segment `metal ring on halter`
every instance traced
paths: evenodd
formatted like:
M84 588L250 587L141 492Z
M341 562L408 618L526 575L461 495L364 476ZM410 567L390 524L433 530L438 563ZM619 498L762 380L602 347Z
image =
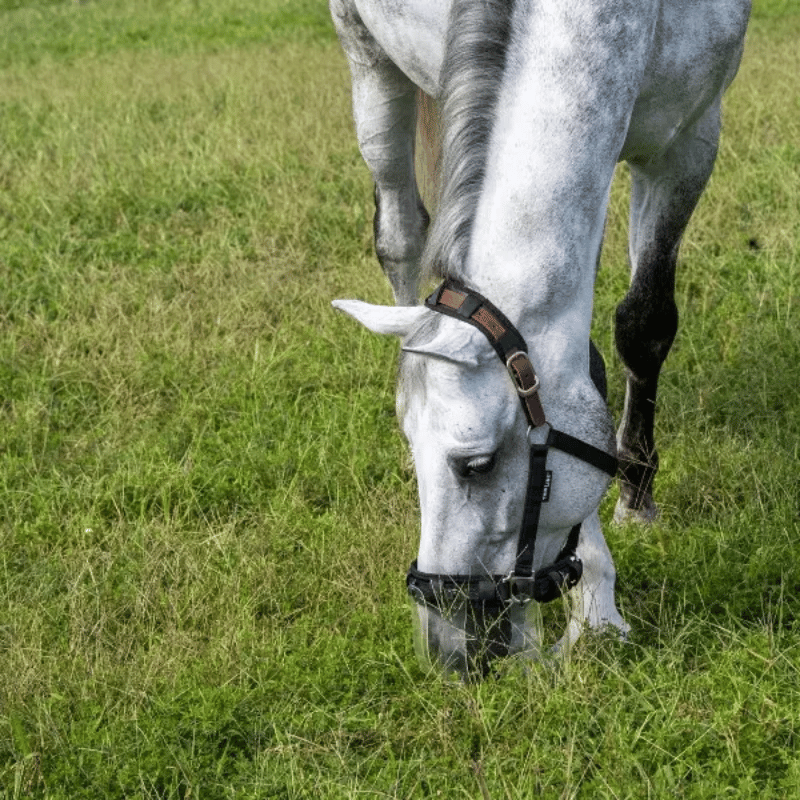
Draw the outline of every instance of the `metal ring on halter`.
M529 603L533 598L533 593L534 575L528 576L522 576L516 575L513 569L499 583L504 584L508 587L508 603L512 603L523 607ZM528 591L522 593L515 591L517 584L525 581L529 582Z
M553 430L552 425L549 421L545 421L541 426L536 427L529 423L526 435L526 437L530 443L530 435L533 431L537 431L542 430L546 426L548 431L548 435L545 439L545 443L549 439L550 433Z

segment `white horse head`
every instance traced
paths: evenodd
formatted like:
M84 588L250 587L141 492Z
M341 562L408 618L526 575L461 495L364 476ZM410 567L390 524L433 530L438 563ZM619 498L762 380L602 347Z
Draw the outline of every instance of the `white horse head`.
M442 575L507 576L514 568L526 495L529 443L544 441L549 427L530 431L513 383L485 336L471 326L421 306L379 306L355 300L337 300L333 306L349 314L374 333L398 335L402 343L397 405L399 421L412 450L418 483L421 512L421 532L417 564L419 571ZM539 638L522 607L513 607L507 614L491 614L476 622L465 603L455 603L445 613L423 604L417 607L418 639L429 656L464 673L487 665L486 655L535 649ZM546 465L556 474L548 501L542 505L533 567L554 561L572 527L584 521L596 510L610 477L587 463L553 450ZM505 634L499 630L496 616L507 616ZM612 430L606 425L606 447Z

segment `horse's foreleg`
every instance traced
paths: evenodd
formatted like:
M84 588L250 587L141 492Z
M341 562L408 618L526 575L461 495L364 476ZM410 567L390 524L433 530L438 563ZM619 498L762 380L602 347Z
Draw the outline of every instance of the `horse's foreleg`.
M660 371L676 335L678 314L674 299L675 271L680 240L713 168L719 135L719 103L708 109L704 116L674 142L664 154L647 162L631 163L632 183L630 222L630 255L632 274L630 289L616 311L616 347L628 371L624 411L617 438L620 467L620 495L615 514L616 521L631 519L650 522L658 515L652 488L659 461L653 434L657 388Z
M351 4L337 1L331 3L332 15L351 69L353 109L360 151L374 179L376 211L374 221L375 247L378 259L391 284L397 305L412 305L417 303L421 256L428 222L428 216L418 192L414 170L414 145L416 126L416 87L393 63L371 36Z
M610 552L605 541L597 510L583 522L577 552L583 563L583 574L581 580L571 592L571 614L566 631L556 647L562 649L574 643L585 628L599 632L613 632L623 639L627 638L630 628L616 607L615 596L616 572Z

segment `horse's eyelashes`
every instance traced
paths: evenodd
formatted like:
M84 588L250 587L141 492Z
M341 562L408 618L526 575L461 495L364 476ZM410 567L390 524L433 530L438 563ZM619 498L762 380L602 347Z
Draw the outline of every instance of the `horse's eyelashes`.
M491 471L495 464L495 454L483 455L471 458L466 461L465 466L466 475L475 474L485 474Z
M495 459L494 453L490 455L481 456L471 459L467 463L468 469L473 472L485 473L491 470L494 465Z
M496 454L486 454L466 456L453 454L448 458L452 471L460 478L468 478L476 475L487 474L494 468L496 460Z

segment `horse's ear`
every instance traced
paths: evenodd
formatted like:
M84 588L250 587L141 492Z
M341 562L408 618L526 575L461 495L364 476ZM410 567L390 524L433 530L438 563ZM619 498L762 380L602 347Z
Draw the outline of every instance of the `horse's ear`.
M403 351L445 360L471 367L477 367L490 361L495 357L494 353L483 334L473 327L447 317L441 317L441 323L432 330L419 329L402 343Z
M376 305L357 300L340 300L332 300L333 307L344 312L355 319L371 331L376 333L406 337L412 330L416 329L425 317L435 313L423 306L392 306Z
M357 300L333 300L333 307L344 312L375 333L395 335L403 339L402 347L404 351L476 367L493 359L494 353L483 335L473 327L440 315L424 306L392 306L376 305ZM426 319L436 320L438 325L423 325Z

